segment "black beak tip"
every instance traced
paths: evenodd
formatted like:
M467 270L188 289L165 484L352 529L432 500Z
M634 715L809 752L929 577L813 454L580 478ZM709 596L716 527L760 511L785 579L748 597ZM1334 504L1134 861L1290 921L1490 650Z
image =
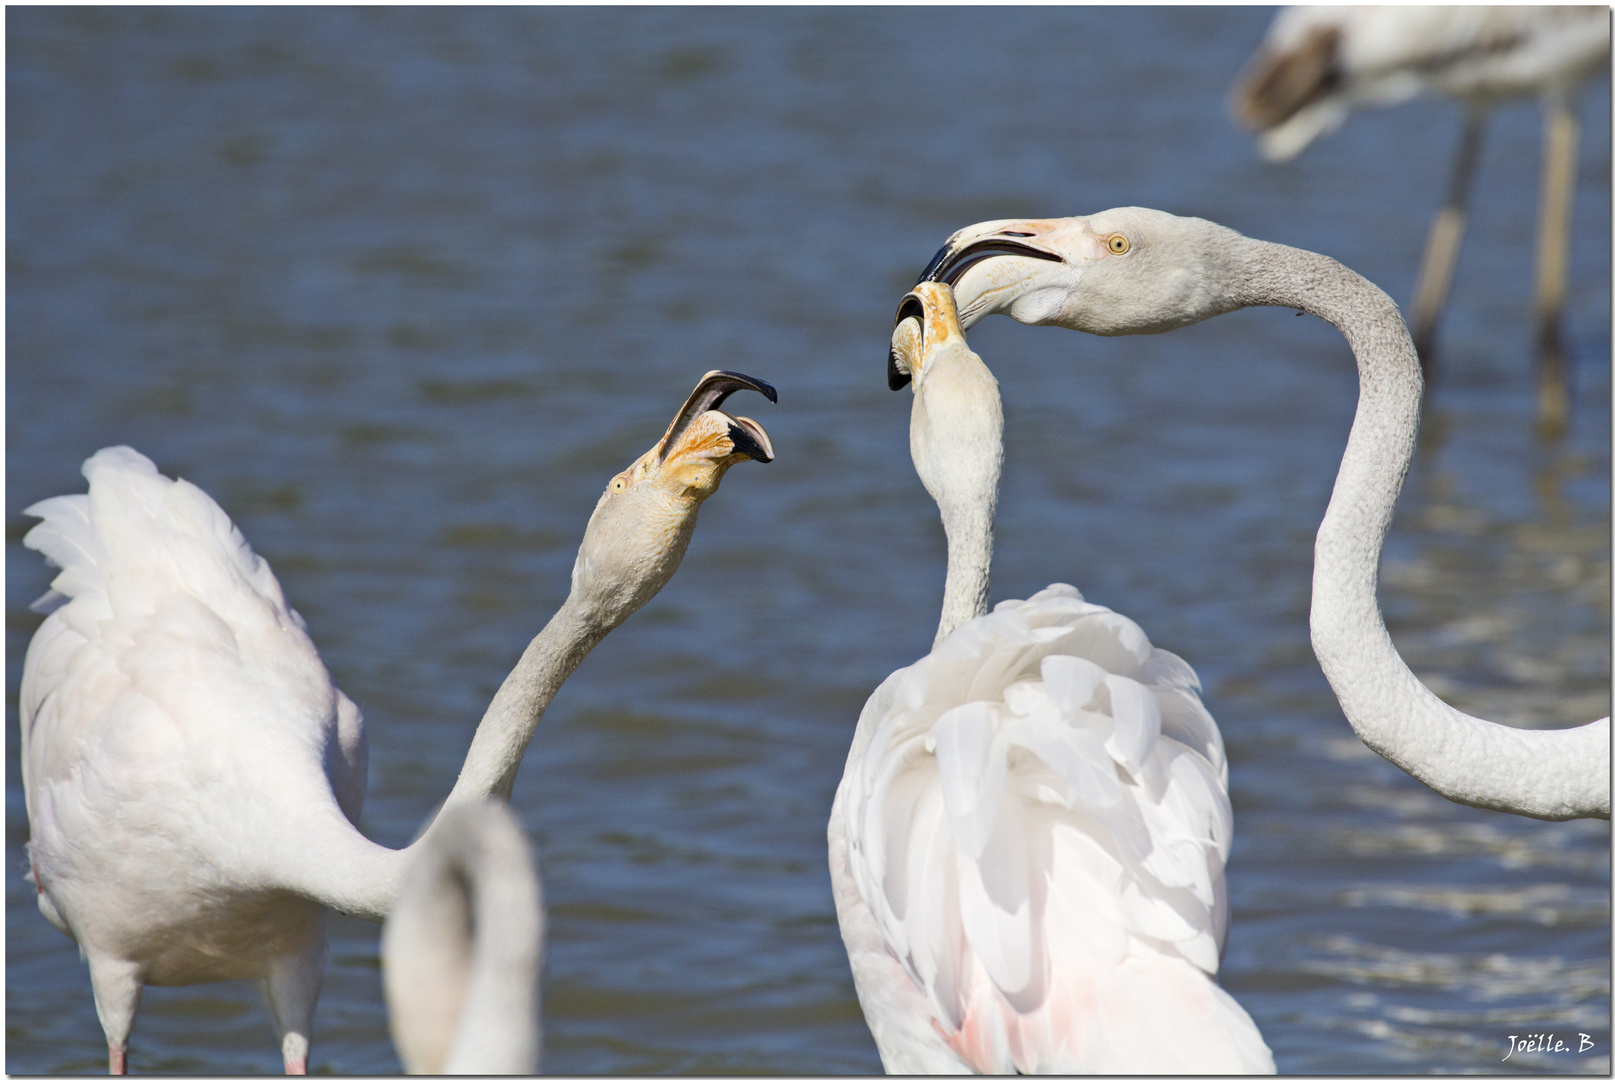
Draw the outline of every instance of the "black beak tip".
M911 292L905 296L899 305L894 321L894 330L906 318L914 318L923 327L925 316L925 310L923 302ZM888 386L894 392L910 384L911 376L900 369L894 347L888 353ZM940 252L937 259L942 258Z
M758 441L744 425L732 422L729 426L729 436L736 452L741 453L755 461L765 464L772 462L773 456L762 443Z
M922 272L916 284L920 284L929 281L936 281L941 280L939 276L953 251L953 244L951 238L935 254Z
M720 408L730 395L739 390L748 389L761 393L772 403L777 403L777 392L774 386L761 379L739 372L724 370L716 370L707 374L703 382L703 386L709 385L719 392L709 397L705 407L712 409Z

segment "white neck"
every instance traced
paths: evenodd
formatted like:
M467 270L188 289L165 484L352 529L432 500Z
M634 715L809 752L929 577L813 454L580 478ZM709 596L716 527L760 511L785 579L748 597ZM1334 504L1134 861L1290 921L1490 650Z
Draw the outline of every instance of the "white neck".
M522 758L541 718L562 684L594 646L613 628L585 613L574 592L530 644L492 700L479 725L457 781L444 806L489 797L508 799Z
M1002 465L1002 409L995 378L962 340L931 353L915 386L911 423L911 452L917 472L940 509L948 545L947 574L937 642L963 623L987 612L993 524Z
M508 799L519 764L542 716L566 678L615 625L592 617L574 592L529 645L496 694L477 729L458 779L443 809L484 798ZM335 809L334 799L330 810L303 824L288 855L275 861L289 870L289 879L276 883L345 914L380 922L392 909L403 872L443 819L441 813L408 849L390 850L367 839Z
M1329 258L1296 249L1239 238L1229 263L1238 304L1296 307L1325 319L1344 332L1357 360L1360 382L1359 403L1333 493L1316 541L1311 624L1313 647L1351 725L1364 743L1452 801L1541 818L1608 817L1610 804L1610 732L1608 719L1567 730L1521 730L1470 716L1437 699L1407 668L1386 631L1377 600L1377 574L1382 547L1414 449L1423 384L1416 352L1395 305L1378 287Z
M947 572L938 631L934 641L939 642L964 622L987 613L993 540L993 507L977 505L973 507L945 509L942 514L948 549Z

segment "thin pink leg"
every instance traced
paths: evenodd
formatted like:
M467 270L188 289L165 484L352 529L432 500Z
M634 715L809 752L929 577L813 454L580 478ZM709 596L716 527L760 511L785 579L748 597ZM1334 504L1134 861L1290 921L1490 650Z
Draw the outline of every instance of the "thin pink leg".
M127 1071L127 1048L108 1044L109 1075L125 1075Z
M281 1047L285 1074L290 1075L306 1075L307 1071L313 1015L321 985L326 952L322 918L302 948L285 953L275 958L266 974L259 980Z

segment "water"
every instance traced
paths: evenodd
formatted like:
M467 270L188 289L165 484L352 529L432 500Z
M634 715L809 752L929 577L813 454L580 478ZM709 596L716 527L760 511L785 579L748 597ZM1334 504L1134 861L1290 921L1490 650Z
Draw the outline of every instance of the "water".
M215 495L276 570L338 680L366 713L373 748L365 832L402 845L449 788L479 712L527 639L560 602L586 517L605 481L653 442L700 372L729 366L775 382L781 403L736 399L773 433L778 462L737 467L710 501L678 578L584 662L539 728L513 798L540 854L551 916L544 1020L550 1072L841 1072L879 1069L835 928L823 829L859 705L881 677L928 650L944 572L940 527L906 456L907 399L884 388L886 339L895 302L951 229L987 218L1153 205L1337 256L1405 301L1459 124L1438 101L1359 116L1288 168L1265 167L1223 113L1224 90L1264 30L1268 12L1242 9L22 10L8 12L7 1071L99 1071L106 1063L85 969L21 880L26 829L15 748L15 686L48 572L20 543L32 500L82 488L78 464L98 447L126 441ZM989 319L971 337L1003 383L1008 441L993 599L1069 580L1196 664L1229 746L1237 825L1225 984L1254 1016L1286 1072L1609 1070L1609 825L1542 823L1450 805L1360 747L1317 668L1305 632L1312 544L1355 402L1354 369L1337 332L1268 308L1157 337L1101 339ZM1567 439L1533 437L1528 296L1540 125L1528 103L1494 115L1444 337L1447 365L1388 547L1381 600L1411 666L1455 705L1519 725L1566 726L1609 712L1609 117L1606 85L1586 92L1569 321L1577 399ZM265 1011L248 984L147 989L132 1045L135 1070L221 1073L279 1070ZM334 1073L396 1070L380 1000L376 927L337 917L313 1063ZM1592 1038L1587 1053L1503 1057L1509 1034Z

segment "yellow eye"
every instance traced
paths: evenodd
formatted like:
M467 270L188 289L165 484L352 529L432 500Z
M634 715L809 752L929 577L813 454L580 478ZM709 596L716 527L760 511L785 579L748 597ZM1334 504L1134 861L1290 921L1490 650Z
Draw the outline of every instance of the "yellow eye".
M627 480L623 477L619 476L613 480L610 486L610 490L615 493L619 493L625 490L627 486Z
M1130 250L1130 244L1127 238L1120 234L1115 234L1110 237L1107 243L1108 248L1111 253L1117 255L1124 254Z

